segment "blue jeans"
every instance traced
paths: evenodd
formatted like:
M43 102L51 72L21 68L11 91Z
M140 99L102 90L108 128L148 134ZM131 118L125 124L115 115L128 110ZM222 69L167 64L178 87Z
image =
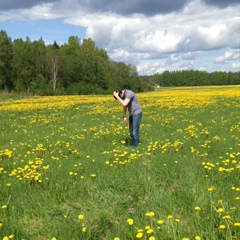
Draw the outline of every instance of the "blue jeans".
M140 137L139 130L142 117L142 113L139 114L134 116L130 116L129 119L129 127L131 139L132 144L134 147L138 146L138 145L140 141Z

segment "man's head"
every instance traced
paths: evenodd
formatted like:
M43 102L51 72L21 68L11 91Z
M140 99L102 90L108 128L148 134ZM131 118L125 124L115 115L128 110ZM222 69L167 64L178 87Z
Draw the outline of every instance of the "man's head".
M119 90L121 91L116 90L115 92L117 92L119 97L122 99L124 99L124 91ZM116 99L115 95L114 98Z

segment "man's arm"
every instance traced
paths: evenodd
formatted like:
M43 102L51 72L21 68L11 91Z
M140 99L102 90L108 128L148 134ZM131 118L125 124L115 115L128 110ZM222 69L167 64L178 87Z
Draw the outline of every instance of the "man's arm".
M126 106L125 106L123 106L123 118L125 116L126 118L127 108Z
M125 107L129 104L130 100L130 99L125 98L124 100L122 99L118 96L118 92L115 91L113 94L113 97L114 95L116 99L120 102L123 107Z

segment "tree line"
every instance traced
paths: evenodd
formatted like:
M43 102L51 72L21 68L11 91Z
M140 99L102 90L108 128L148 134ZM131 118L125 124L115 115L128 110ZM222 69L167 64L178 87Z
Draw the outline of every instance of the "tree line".
M183 86L194 86L217 85L233 85L240 84L240 73L238 72L227 72L229 73L218 71L210 73L204 71L192 70L185 70L183 71L176 71L168 72L170 71L165 71L161 74L155 74L151 76L142 76L141 78L145 81L152 85L164 87Z
M105 50L97 48L94 41L90 39L80 39L76 36L70 36L66 44L59 46L55 40L53 44L46 45L41 37L38 41L31 41L27 36L25 41L21 38L12 41L5 31L1 29L0 34L0 91L21 92L37 95L59 95L63 94L67 95L82 94L110 94L114 90L127 88L136 92L151 91L155 85L166 86L188 86L211 85L240 84L240 77L239 73L231 73L219 72L209 73L202 71L176 71L172 72L166 71L161 74L155 74L151 76L139 76L136 67L120 62L116 62L110 59Z
M0 90L5 91L23 92L38 95L83 94L108 94L113 92L113 90L127 88L137 92L152 90L152 86L148 85L144 80L139 77L136 67L120 62L112 61L108 56L105 50L97 48L94 41L87 39L82 40L75 36L70 36L66 44L59 46L56 41L52 44L46 46L41 37L38 41L31 41L27 36L25 41L22 38L12 41L5 31L1 30L0 33Z

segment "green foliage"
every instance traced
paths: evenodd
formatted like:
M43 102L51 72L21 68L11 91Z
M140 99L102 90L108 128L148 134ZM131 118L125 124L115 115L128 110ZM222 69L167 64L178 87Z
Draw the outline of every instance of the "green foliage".
M231 85L240 84L240 73L238 72L234 73L219 72L208 73L204 71L185 70L183 71L174 71L172 72L166 71L161 74L156 74L152 76L142 76L141 78L148 83L154 85L152 86L159 85L162 87L181 86L196 86L219 85Z
M0 55L1 59L0 64L0 89L4 90L28 93L38 95L77 94L107 94L111 93L116 89L130 88L139 92L151 89L138 76L136 69L123 63L119 64L110 60L105 50L97 48L91 39L85 39L81 41L78 37L70 36L67 44L59 46L56 41L46 47L42 39L32 42L27 37L25 42L21 39L16 39L12 44L11 40L4 31L0 31L0 37L1 48Z
M2 30L0 32L0 89L9 90L13 87L13 84L11 80L11 73L10 75L12 68L11 69L12 50L12 46L11 39L8 37L6 32Z

